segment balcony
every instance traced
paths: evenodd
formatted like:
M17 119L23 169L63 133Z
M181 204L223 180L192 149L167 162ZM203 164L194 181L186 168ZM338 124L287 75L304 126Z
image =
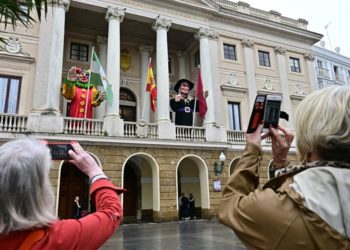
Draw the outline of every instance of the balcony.
M320 77L330 79L329 72L329 70L325 68L317 68L317 76Z
M346 83L346 79L345 75L341 74L338 73L338 75L336 72L335 77L336 81L344 84Z

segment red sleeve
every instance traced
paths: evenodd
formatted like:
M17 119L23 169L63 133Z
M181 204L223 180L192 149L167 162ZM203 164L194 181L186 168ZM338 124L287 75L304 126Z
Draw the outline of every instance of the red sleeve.
M91 198L96 200L96 212L88 215L78 220L71 219L58 221L49 228L46 237L35 246L35 249L98 249L104 244L115 231L120 224L123 214L121 203L118 194L122 189L116 187L108 179L100 179L92 184L90 191Z

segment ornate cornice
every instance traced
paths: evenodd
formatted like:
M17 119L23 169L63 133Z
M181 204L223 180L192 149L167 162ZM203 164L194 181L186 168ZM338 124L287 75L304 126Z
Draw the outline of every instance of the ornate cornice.
M171 26L172 22L171 20L163 18L160 18L159 15L153 23L152 28L154 31L158 31L160 29L165 29L167 32Z
M195 39L199 39L203 37L214 39L217 39L219 37L218 33L211 29L205 28L204 27L200 27L197 32L196 31L194 35Z
M139 50L140 54L149 55L153 52L153 46L149 45L141 44Z
M52 3L53 7L54 6L63 8L65 11L66 13L69 9L70 5L70 0L61 0L53 2Z
M304 54L304 59L307 61L314 61L315 60L315 56L311 53L308 53Z
M122 22L125 14L125 9L120 9L116 7L108 6L107 11L105 17L105 18L107 21L114 20L119 20L117 21Z
M98 35L96 39L98 45L106 45L108 41L108 38L106 36L102 36Z
M250 39L245 39L247 38L241 40L241 42L242 46L245 47L252 48L254 45L254 41Z

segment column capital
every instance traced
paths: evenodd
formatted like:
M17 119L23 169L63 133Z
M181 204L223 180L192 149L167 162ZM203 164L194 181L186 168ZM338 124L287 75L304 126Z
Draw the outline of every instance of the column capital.
M308 53L304 54L304 59L307 61L314 61L315 59L315 57L313 53Z
M286 53L286 49L280 46L276 46L274 49L276 54L279 54L284 55Z
M199 39L203 37L205 37L213 39L217 39L219 37L218 33L213 30L208 28L201 27L197 30L199 31L196 31L194 35L195 39Z
M180 50L176 52L176 54L178 58L184 58L186 54L186 53L187 52L183 51Z
M245 47L252 48L254 45L254 41L250 39L245 38L241 40L241 43L243 47Z
M108 39L106 36L102 36L98 35L96 39L98 45L107 45Z
M149 45L141 44L139 50L140 54L149 55L153 52L153 46Z
M171 26L172 22L171 20L163 18L161 18L158 16L153 23L152 28L154 31L158 31L160 29L165 29L167 32Z
M125 9L120 9L116 7L108 6L107 11L105 17L105 18L107 21L114 20L119 20L117 21L122 22L125 14Z
M66 13L69 9L70 5L70 0L60 0L62 1L58 1L53 4L55 6L63 8L65 11Z

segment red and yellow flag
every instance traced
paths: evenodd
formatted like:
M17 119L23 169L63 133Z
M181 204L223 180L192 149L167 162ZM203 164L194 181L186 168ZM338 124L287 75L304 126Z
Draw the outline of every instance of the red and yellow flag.
M154 79L153 71L151 62L151 58L150 57L149 61L147 78L146 91L149 92L150 92L150 103L152 111L155 112L156 103L157 91L156 85Z

